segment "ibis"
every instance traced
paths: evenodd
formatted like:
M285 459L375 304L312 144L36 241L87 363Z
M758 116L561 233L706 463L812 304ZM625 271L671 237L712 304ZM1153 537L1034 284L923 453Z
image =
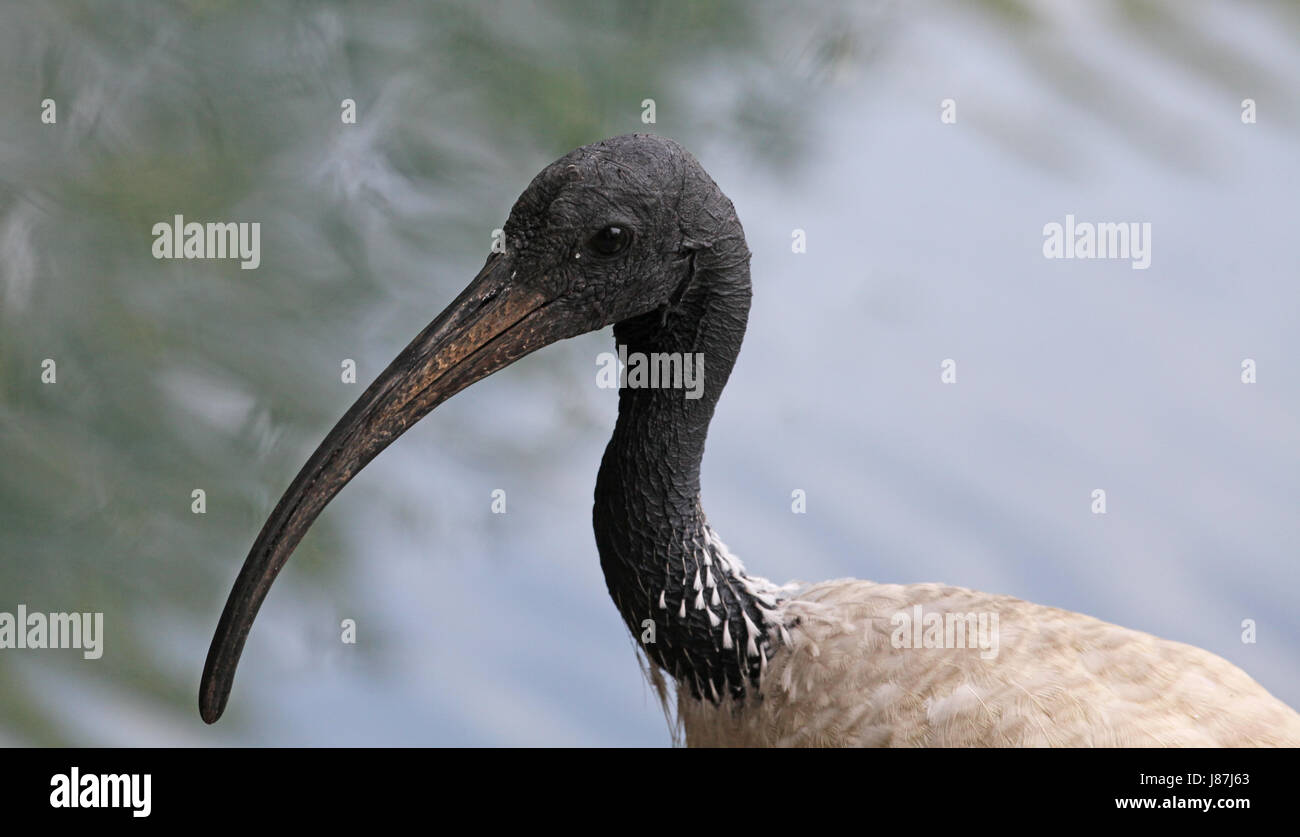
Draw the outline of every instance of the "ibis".
M335 425L292 481L258 534L221 613L202 675L199 712L208 724L222 716L252 623L279 572L323 508L362 468L431 410L466 387L549 343L612 325L619 352L696 359L700 384L693 393L666 374L653 386L621 386L617 420L596 477L593 519L596 546L610 597L643 653L643 664L686 744L697 746L1300 746L1300 716L1237 667L1207 651L1056 608L938 583L900 585L854 580L778 585L749 572L710 526L700 502L700 473L709 424L743 342L751 300L750 255L734 206L692 155L671 139L636 133L582 146L543 168L518 198L503 229L504 240L469 285L394 359Z

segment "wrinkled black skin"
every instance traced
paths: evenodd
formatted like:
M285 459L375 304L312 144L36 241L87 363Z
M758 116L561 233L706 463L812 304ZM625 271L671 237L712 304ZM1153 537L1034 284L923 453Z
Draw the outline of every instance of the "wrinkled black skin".
M640 641L645 618L655 620L655 642L643 645L648 655L698 698L742 697L758 683L759 659L745 655L747 633L742 608L763 633L758 643L770 653L765 622L749 593L713 563L722 604L712 610L729 621L734 648L723 649L721 627L712 627L705 612L694 608L693 578L708 550L700 499L700 469L709 423L741 346L750 305L749 252L733 206L692 155L675 142L651 135L629 135L579 148L547 167L530 185L513 208L504 232L513 261L559 299L568 316L586 316L583 332L614 322L614 338L631 352L703 353L704 361L703 396L692 401L679 389L621 389L617 424L602 461L596 484L593 525L608 590L630 630ZM615 257L602 257L587 244L592 236L611 224L632 233L631 245ZM688 600L686 620L677 618L683 596ZM657 606L663 590L668 608Z

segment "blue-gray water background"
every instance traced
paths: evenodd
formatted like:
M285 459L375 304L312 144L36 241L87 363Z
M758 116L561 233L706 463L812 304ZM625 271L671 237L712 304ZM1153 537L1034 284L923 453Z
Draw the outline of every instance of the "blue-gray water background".
M250 638L227 717L206 728L195 710L198 678L216 617L253 536L298 467L370 379L469 281L516 196L542 166L576 145L649 127L690 147L736 204L753 249L754 305L747 341L712 428L703 477L709 519L751 569L779 581L854 576L892 582L939 581L1017 595L1205 647L1237 663L1282 699L1299 705L1300 259L1295 243L1300 164L1300 5L1181 1L778 4L774 3L275 3L54 2L0 5L0 610L103 611L107 637L100 661L69 651L0 650L0 744L666 744L670 738L604 587L590 530L591 487L615 411L615 392L595 387L596 356L612 345L608 330L545 349L451 400L381 456L333 502L283 573ZM1153 266L1043 259L1042 226L1070 213L1083 220L1152 222ZM193 220L260 221L263 263L153 260L151 225L179 213ZM358 125L340 124L341 99L357 100ZM958 384L938 383L943 358L958 361ZM1089 513L1093 488L1108 491L1108 515ZM1241 123L1241 99L1257 100L1259 124ZM341 359L357 360L359 383L340 382ZM339 642L344 618L357 620L358 645ZM943 98L957 100L957 124L939 122ZM790 514L793 489L807 491L808 514ZM1258 384L1238 381L1246 357L1258 362ZM58 124L40 123L44 98L57 100ZM57 384L39 382L44 358L57 360ZM507 491L508 514L489 513L495 488ZM190 513L192 489L206 490L207 514ZM1241 620L1257 621L1258 643L1241 643ZM806 230L808 253L791 253L792 229ZM656 125L640 122L645 98L656 100Z

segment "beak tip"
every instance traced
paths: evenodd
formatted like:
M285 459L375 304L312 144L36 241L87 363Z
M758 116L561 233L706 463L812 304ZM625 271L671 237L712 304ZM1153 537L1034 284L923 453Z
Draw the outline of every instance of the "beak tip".
M211 725L221 718L225 708L226 700L225 695L214 695L206 689L201 692L199 700L199 714L205 723Z

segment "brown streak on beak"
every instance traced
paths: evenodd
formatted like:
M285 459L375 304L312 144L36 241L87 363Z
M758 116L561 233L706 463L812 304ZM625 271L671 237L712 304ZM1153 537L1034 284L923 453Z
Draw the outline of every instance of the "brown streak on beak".
M495 254L458 298L412 341L364 392L328 434L292 482L259 533L234 584L217 627L206 660L200 688L200 711L204 722L213 723L221 716L228 700L239 658L255 617L276 576L318 515L347 482L394 440L448 397L525 355L570 334L561 332L562 325L544 317L543 310L552 300L544 294L510 283L510 260Z

